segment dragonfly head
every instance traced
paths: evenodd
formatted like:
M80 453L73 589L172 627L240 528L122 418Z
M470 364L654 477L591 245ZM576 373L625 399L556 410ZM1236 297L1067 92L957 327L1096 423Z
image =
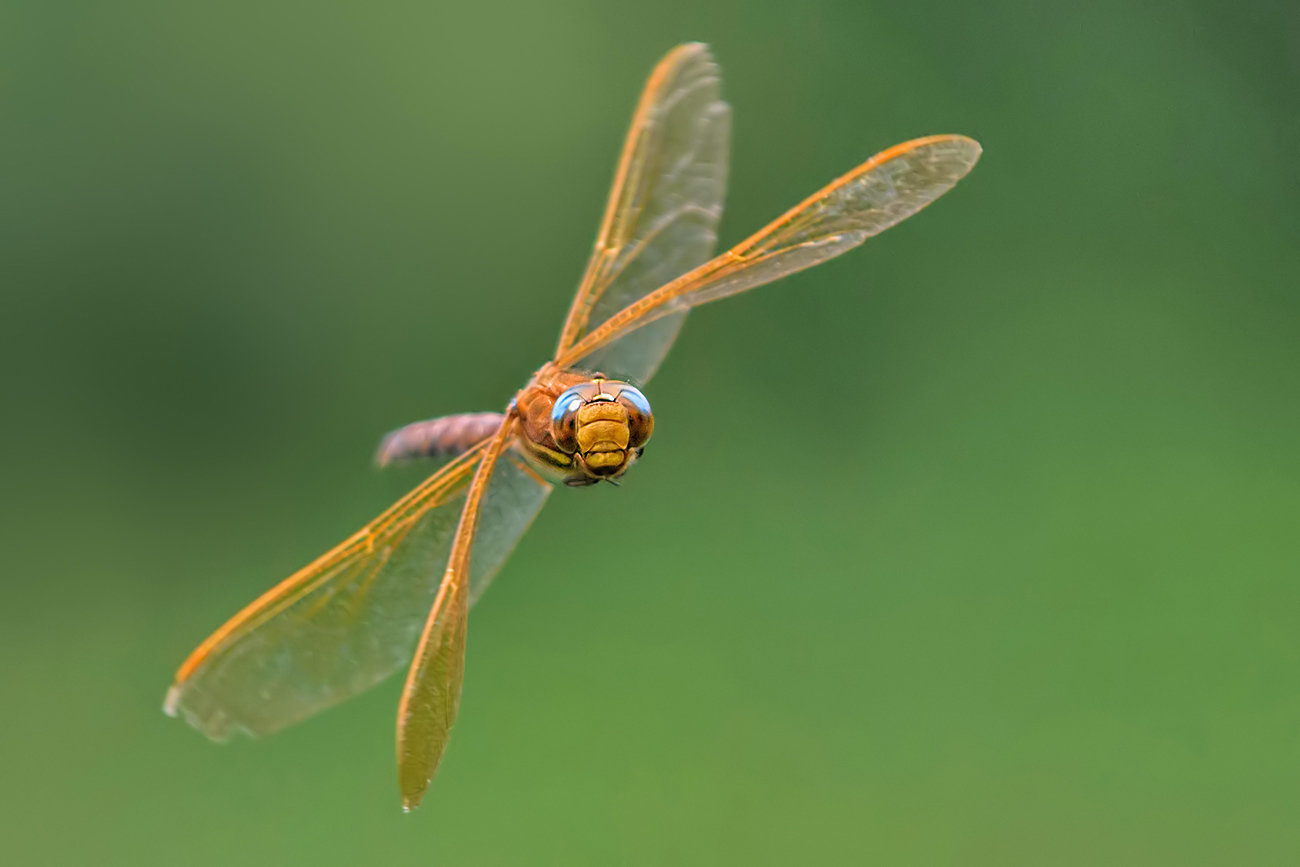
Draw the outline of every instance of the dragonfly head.
M640 390L626 382L597 377L564 390L555 401L551 415L551 434L557 448L573 457L575 469L580 469L582 475L571 480L570 484L588 484L618 478L634 463L653 432L653 413L647 400Z

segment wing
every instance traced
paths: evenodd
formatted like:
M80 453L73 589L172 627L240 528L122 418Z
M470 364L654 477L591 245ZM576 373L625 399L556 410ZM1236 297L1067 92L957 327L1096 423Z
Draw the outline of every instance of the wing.
M256 736L272 733L367 689L407 664L439 587L468 485L490 441L486 440L448 464L351 537L253 602L200 645L179 670L164 707L216 741L240 731ZM508 461L488 490L471 583L470 599L480 595L544 502L551 486Z
M456 716L463 678L468 609L471 592L471 548L478 550L475 541L484 506L484 497L514 422L513 413L486 447L465 500L442 582L428 615L405 684L398 711L397 742L399 781L404 809L417 807L435 773Z
M730 109L719 97L719 72L704 44L687 44L674 49L658 65L647 82L626 139L595 248L563 328L556 355L562 355L590 331L590 327L707 260L713 254L725 188L730 127ZM607 356L597 355L590 359L593 368L644 382L652 376L686 317L684 308L676 315L664 318Z
M977 142L963 136L945 135L913 140L888 149L827 186L739 245L621 309L554 360L560 368L589 365L589 359L607 355L642 330L697 305L746 291L837 256L914 214L954 186L973 167L982 152Z

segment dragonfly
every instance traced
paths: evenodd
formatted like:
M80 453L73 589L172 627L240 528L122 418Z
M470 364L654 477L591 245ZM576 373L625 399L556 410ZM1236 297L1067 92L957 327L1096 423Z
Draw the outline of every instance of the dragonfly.
M964 178L982 154L978 142L960 135L931 135L890 147L838 178L726 252L713 257L728 168L730 109L720 96L720 73L706 45L691 43L674 48L654 69L636 106L594 248L560 332L556 351L499 412L471 413L416 422L386 435L376 455L379 465L422 460L444 461L426 480L345 540L259 597L204 640L179 667L163 708L218 742L237 734L266 736L344 700L407 668L397 714L397 766L402 805L408 811L419 804L435 774L457 714L463 681L468 615L556 485L580 487L617 482L641 457L656 423L642 388L653 378L691 308L749 290L836 257L921 210Z

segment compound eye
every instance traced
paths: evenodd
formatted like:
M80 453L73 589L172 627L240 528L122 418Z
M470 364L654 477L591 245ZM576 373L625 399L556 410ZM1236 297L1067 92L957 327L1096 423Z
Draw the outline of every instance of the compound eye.
M644 445L652 435L654 426L653 414L648 401L642 393L633 386L624 384L616 400L627 410L629 422L629 448L637 449Z
M575 454L578 449L576 433L578 411L585 404L585 399L578 391L579 386L564 391L555 401L551 415L551 434L558 448L566 454Z

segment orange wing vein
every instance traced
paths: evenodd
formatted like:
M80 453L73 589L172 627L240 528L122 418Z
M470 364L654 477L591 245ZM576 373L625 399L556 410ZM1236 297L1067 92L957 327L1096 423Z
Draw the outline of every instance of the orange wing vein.
M439 588L471 477L492 439L488 437L448 464L348 539L258 598L204 641L181 666L167 695L165 711L182 717L212 739L225 740L238 731L257 736L272 733L360 692L407 665ZM480 595L542 506L551 488L508 460L496 473L486 497L470 582L470 602Z
M513 411L485 448L465 500L442 582L428 616L407 676L398 711L397 750L400 789L405 810L417 807L434 775L456 717L463 679L469 597L470 554L478 525L481 504L497 461L506 445L514 423Z
M725 189L731 110L720 98L720 75L705 45L689 44L677 47L660 62L647 81L626 138L596 244L562 330L556 355L562 355L587 332L592 321L597 323L710 258L713 253ZM645 383L654 372L684 319L684 314L637 335L637 345L624 345L616 359L594 359L594 364Z
M579 365L609 345L658 320L707 302L717 300L764 284L835 257L914 214L954 186L977 163L981 150L977 142L960 135L939 135L909 141L883 151L813 195L737 246L621 309L556 358L554 363L562 369Z

